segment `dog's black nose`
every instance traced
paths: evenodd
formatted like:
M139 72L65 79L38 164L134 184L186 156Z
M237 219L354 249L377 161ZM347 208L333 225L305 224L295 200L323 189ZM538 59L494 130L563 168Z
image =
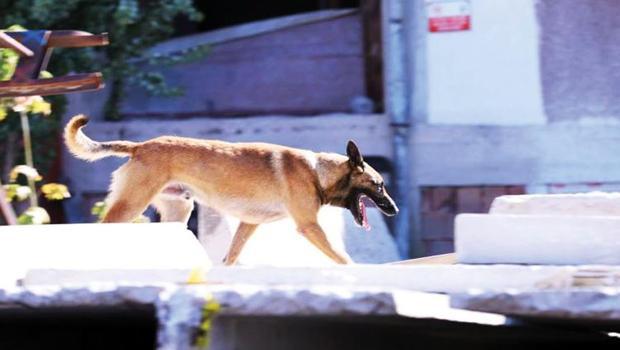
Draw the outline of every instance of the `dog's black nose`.
M399 210L398 207L394 206L392 206L388 208L387 207L386 211L388 215L393 216L397 214L398 214Z
M394 210L394 214L392 215L395 215L399 213L399 208L396 206L394 206L393 208Z

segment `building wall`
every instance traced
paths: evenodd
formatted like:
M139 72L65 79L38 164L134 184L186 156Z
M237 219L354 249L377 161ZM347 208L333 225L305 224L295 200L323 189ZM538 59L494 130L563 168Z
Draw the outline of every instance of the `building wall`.
M617 164L620 147L620 64L614 58L620 54L620 22L614 20L614 14L620 12L620 2L609 0L594 1L580 0L570 1L552 0L546 1L472 0L472 29L468 31L433 33L428 32L424 1L405 2L404 12L411 91L411 118L416 125L410 139L414 187L429 185L472 185L479 184L543 186L554 183L620 183L620 168Z
M539 125L551 122L579 121L593 123L617 122L620 117L620 62L616 59L620 54L620 24L616 16L620 9L620 2L613 0L573 0L569 2L560 0L471 0L471 31L429 33L426 26L425 1L419 0L414 2L405 2L405 18L409 22L408 33L411 81L416 83L412 91L414 118L433 125Z
M617 122L620 117L620 45L620 23L617 18L620 11L620 2L615 0L572 0L568 3L561 0L537 1L536 9L540 34L540 63L546 114L550 122L580 121L601 123L610 122Z
M236 36L223 40L218 40L224 30L171 40L158 46L169 51L178 50L193 40L193 46L204 44L210 45L208 54L199 60L167 67L146 67L146 69L161 72L172 85L183 89L184 93L181 97L164 98L147 94L142 88L134 87L127 88L122 110L123 115L144 117L161 116L171 117L240 116L263 114L278 114L311 115L322 113L351 111L351 102L356 97L365 95L365 81L361 19L359 13L348 10L340 10L331 15L317 18L322 12L287 17L233 27L227 30L239 32ZM265 23L274 22L272 28L261 30ZM289 24L279 27L278 22ZM299 17L298 22L288 23Z
M428 33L426 10L426 0L408 1L389 0L402 3L409 72L410 119L413 123L409 142L411 173L409 190L413 207L411 220L415 223L412 233L413 252L418 255L433 253L425 245L435 237L433 232L443 232L444 250L449 248L451 218L434 218L430 227L424 211L430 204L424 195L429 188L441 191L464 188L483 192L491 186L522 188L529 193L579 192L597 190L612 191L620 188L620 66L616 59L620 53L620 23L615 18L620 9L619 1L557 0L472 0L472 29L460 32Z
M537 40L538 28L533 0L512 1L508 0L472 0L471 30L466 31L427 33L427 55L428 123L435 124L518 125L529 124L543 124L545 120L540 80L539 49Z

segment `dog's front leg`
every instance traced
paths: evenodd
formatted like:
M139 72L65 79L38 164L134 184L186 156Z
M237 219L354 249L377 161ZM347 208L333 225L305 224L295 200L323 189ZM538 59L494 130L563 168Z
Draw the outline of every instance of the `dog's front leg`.
M240 222L239 226L234 236L228 253L224 261L224 265L233 265L237 260L245 244L250 237L255 231L258 225Z
M318 223L311 223L299 227L298 229L306 239L307 239L315 246L330 258L337 263L342 264L349 264L354 263L349 256L345 254L345 255L339 253L334 250L329 242L325 233L319 225Z

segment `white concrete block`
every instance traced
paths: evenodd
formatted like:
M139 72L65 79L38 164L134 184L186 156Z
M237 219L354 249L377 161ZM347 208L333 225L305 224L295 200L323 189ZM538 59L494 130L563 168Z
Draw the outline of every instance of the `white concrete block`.
M287 286L305 288L316 286L336 286L350 288L411 290L420 292L451 293L464 292L470 289L499 290L514 289L532 289L542 281L548 281L556 276L570 275L576 271L575 267L567 266L535 266L501 265L486 266L470 265L383 265L376 264L372 265L340 265L324 267L249 267L243 266L227 267L215 266L205 273L205 280L216 285L252 285L261 287L272 286Z
M3 268L0 281L14 284L16 279L27 279L23 282L33 284L111 281L178 282L187 281L191 270L209 265L208 258L196 238L181 223L158 223L156 224L87 224L28 226L3 226L0 230L0 264Z
M319 222L326 233L331 244L340 252L346 251L356 263L382 263L400 260L396 245L380 212L374 208L368 208L367 213L369 222L372 227L371 231L367 231L355 225L352 217L348 210L326 206L319 211ZM333 262L297 232L295 224L292 219L285 219L271 223L260 225L254 235L249 239L240 256L238 263L242 265L297 266L332 266ZM200 207L200 218L199 237L213 263L220 264L227 252L239 221L229 217L223 217L211 209Z
M620 264L620 217L606 216L580 216L510 215L462 214L457 216L455 224L455 244L458 262L474 264L504 263L511 264L550 264L561 265L594 264L606 264L613 265Z
M498 197L494 199L489 212L491 214L530 214L534 215L603 216L620 216L620 193L591 192L587 193L559 194L506 195Z

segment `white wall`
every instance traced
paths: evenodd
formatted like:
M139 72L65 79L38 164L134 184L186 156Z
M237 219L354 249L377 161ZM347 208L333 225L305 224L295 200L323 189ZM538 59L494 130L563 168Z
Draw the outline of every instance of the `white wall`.
M430 124L520 125L543 124L546 120L544 113L540 74L538 28L535 9L535 0L472 0L472 23L470 31L430 33L418 33L426 36L427 87L428 91L427 119Z

